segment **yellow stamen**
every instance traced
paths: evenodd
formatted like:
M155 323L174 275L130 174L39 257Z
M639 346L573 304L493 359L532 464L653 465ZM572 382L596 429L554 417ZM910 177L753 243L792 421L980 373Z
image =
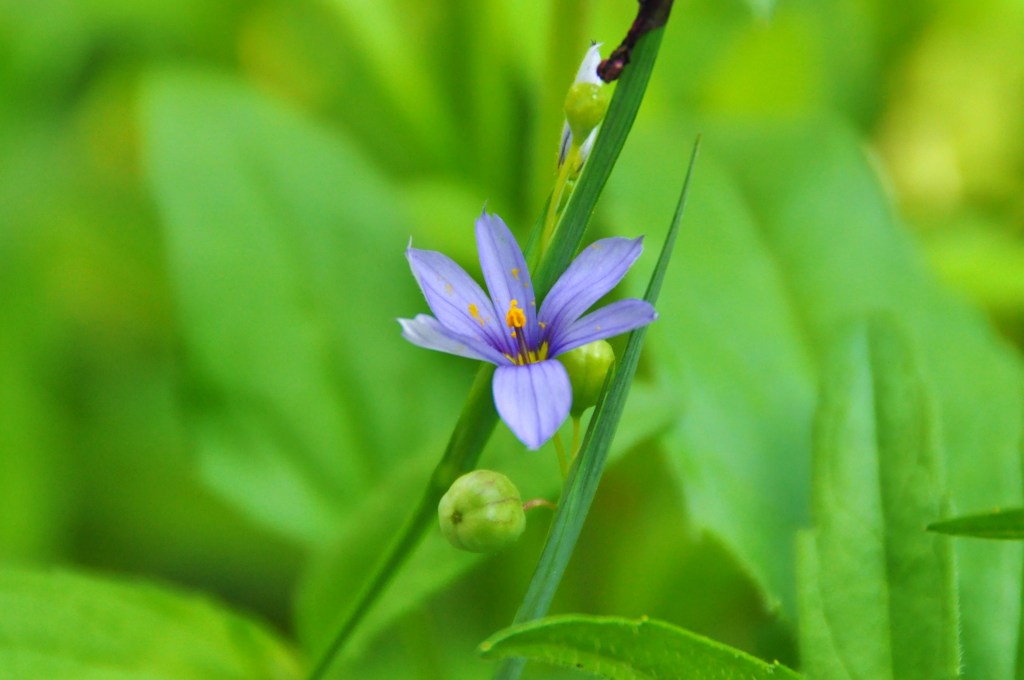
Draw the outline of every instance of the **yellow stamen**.
M513 299L510 303L510 307L506 316L506 322L509 328L523 328L526 324L526 319L525 314L521 308L519 308L517 300Z

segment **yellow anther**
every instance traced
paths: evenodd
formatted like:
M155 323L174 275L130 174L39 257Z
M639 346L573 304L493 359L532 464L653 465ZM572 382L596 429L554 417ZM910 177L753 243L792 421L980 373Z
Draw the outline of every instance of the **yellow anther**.
M521 308L519 308L517 300L513 299L510 303L510 307L506 316L506 322L509 328L523 328L526 324L526 319L525 314Z

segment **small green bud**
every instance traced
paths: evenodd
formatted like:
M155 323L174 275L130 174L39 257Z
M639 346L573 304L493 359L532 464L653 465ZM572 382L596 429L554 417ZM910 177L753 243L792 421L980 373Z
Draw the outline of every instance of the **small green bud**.
M442 498L438 507L440 527L447 540L457 548L473 552L485 553L498 551L514 543L525 530L525 515L519 491L504 474L488 470L475 470L458 478Z
M576 82L570 87L564 104L566 119L574 139L582 143L604 118L610 99L610 89L599 83L587 82Z
M567 352L557 357L565 367L572 385L573 397L571 413L574 417L580 416L584 411L597 403L609 369L616 359L611 344L604 340L597 340Z

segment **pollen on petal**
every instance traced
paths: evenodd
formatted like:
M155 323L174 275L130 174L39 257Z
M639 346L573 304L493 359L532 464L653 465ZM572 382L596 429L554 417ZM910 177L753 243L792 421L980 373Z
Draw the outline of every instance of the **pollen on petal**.
M481 316L479 312L478 308L475 304L471 303L468 306L469 312L472 318L473 318L479 322L481 326L485 326L485 320Z
M514 278L518 280L520 270L517 268L511 268L511 273L513 277Z

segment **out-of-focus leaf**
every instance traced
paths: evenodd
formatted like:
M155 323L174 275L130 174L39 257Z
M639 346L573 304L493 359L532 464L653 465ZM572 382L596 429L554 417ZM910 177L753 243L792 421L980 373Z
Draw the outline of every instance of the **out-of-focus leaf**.
M144 93L144 119L148 172L167 230L167 250L185 344L194 419L205 479L252 516L292 537L309 540L324 536L365 487L421 438L436 431L460 377L454 372L422 370L443 360L410 350L400 337L394 317L423 306L402 254L409 235L392 190L351 147L310 123L232 81L191 71L154 74Z
M1024 243L1002 224L987 224L979 219L978 223L966 221L948 230L929 233L925 244L930 260L943 277L959 289L965 291L984 308L1008 312L1024 309L1024 249Z
M953 553L950 541L922 530L928 519L941 512L944 494L934 405L909 342L892 318L875 317L841 337L825 364L815 430L812 487L814 528L800 546L800 566L802 658L811 677L928 680L959 677L960 666Z
M0 326L0 416L0 522L0 562L38 558L50 552L57 534L57 514L54 510L55 492L53 481L54 456L49 446L52 429L52 406L38 377L43 334L39 332L44 311L35 303L33 296L39 283L35 269L24 256L25 245L15 230L9 230L6 239L0 239ZM0 207L0 224L11 218L8 210Z
M0 570L0 668L7 680L257 680L284 680L300 677L301 667L291 650L258 624L200 598L187 596L148 584L115 582L71 573Z
M928 525L927 530L935 532L959 536L994 539L1024 539L1024 509L1011 509L954 518L936 522Z
M544 618L509 627L496 633L479 646L483 658L520 657L575 669L614 680L652 680L690 677L711 680L798 680L801 676L778 663L768 664L733 648L660 621L643 619L637 621L610 617L567 615Z
M707 127L701 171L688 216L698 228L684 230L679 247L680 263L670 273L665 286L675 292L660 303L662 333L654 334L652 349L667 385L678 392L685 414L670 441L670 454L694 520L716 531L736 552L772 601L782 601L785 612L795 612L793 537L808 522L811 424L820 356L838 327L873 310L888 310L902 320L921 354L921 370L936 395L941 448L954 507L1019 506L1022 487L1017 447L1022 414L1019 364L977 315L936 284L891 215L886 199L855 135L833 119L809 119L785 125ZM1008 677L1013 669L1014 632L990 621L1016 619L1019 599L1019 545L957 541L965 668L971 678ZM672 197L666 168L685 152L679 130L643 127L624 156L619 181L610 187L614 223L636 230L645 227Z
M785 548L795 528L806 524L807 438L813 407L813 374L801 341L798 324L787 302L787 292L771 257L759 235L756 221L728 172L712 155L704 154L691 197L688 217L690 228L682 230L677 250L679 260L666 276L666 294L659 303L659 320L651 338L651 352L666 390L675 392L682 406L677 425L667 436L669 458L694 519L723 537L774 602L780 597L791 603L787 591L792 585L792 558ZM625 227L648 224L655 218L640 206L652 198L634 168L611 188L618 204L612 221ZM641 149L653 140L638 131ZM644 155L658 157L651 146Z

